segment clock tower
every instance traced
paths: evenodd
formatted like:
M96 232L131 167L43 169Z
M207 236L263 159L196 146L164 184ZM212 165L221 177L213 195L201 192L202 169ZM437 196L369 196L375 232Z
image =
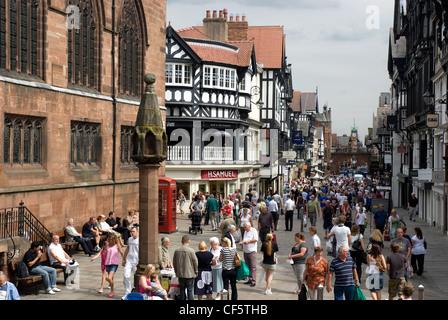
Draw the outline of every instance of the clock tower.
M358 131L356 127L357 126L353 126L351 130L350 141L350 146L352 150L353 151L357 151L358 147Z

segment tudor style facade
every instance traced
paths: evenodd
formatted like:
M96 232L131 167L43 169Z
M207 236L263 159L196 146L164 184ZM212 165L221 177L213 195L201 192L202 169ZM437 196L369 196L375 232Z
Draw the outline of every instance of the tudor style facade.
M253 43L249 41L234 41L222 38L214 39L212 33L216 31L221 32L228 22L221 11L220 17L208 15L204 20L204 27L194 27L175 31L171 26L167 26L166 49L165 97L167 112L168 157L166 165L166 174L177 181L179 189L182 189L188 199L197 191L226 194L233 193L238 189L245 193L252 187L257 187L260 164L261 145L259 141L261 136L261 124L256 113L259 106L254 100L260 69L256 62ZM218 26L209 26L218 22Z
M446 68L448 64L447 44L448 12L448 5L446 1L436 0L415 1L405 0L395 0L394 24L390 34L389 63L388 67L391 80L392 109L397 120L396 130L393 134L393 149L394 153L392 190L393 202L395 206L407 207L410 195L413 191L419 200L419 214L422 219L432 225L440 227L446 234L447 228L447 202L445 186L447 179L446 152L447 148L445 135L447 130L447 100L448 84ZM431 123L426 119L437 120ZM445 178L440 178L445 172Z

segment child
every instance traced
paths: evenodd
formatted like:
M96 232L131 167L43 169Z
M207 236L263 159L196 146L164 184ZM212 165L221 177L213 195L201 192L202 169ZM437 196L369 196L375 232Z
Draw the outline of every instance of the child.
M92 261L96 259L101 255L101 265L102 277L101 286L99 290L98 291L99 294L103 293L103 290L104 286L107 276L106 268L105 264L106 256L106 248L107 242L105 241L103 245L103 246L102 250L95 255L91 260Z
M161 288L154 290L151 291L153 295L160 297L161 297L165 300L168 300L166 290L161 287ZM150 277L150 283L151 287L153 287L159 284L158 275L156 274L152 274Z

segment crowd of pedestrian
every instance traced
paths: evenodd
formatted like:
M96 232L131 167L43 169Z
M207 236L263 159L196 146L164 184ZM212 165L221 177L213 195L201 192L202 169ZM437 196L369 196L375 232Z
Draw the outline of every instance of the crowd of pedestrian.
M309 241L303 232L296 232L288 259L297 283L297 289L293 291L300 296L303 289L308 292L308 299L317 299L317 286L322 285L329 292L333 291L335 299L352 299L356 288L364 280L373 300L381 299L385 273L389 278L388 294L390 299L403 298L403 289L414 274L419 276L423 273L425 250L425 241L420 228L416 228L413 238L407 236L402 232L406 229L396 210L386 211L382 202L373 208L371 198L380 198L384 195L363 183L346 177L333 177L316 181L309 179L300 179L292 182L282 191L282 195L270 188L265 195L260 195L255 188L244 195L238 190L224 197L220 194L214 195L197 191L193 199L201 203L201 213L204 218L204 225L211 224L212 231L219 230L222 241L215 237L208 252L213 250L215 259L209 263L212 271L218 262L221 278L216 271L209 277L212 282L218 281L218 289L211 291L216 295L215 299L221 299L222 293L229 290L236 291L228 295L232 299L237 299L236 274L239 267L235 265L234 258L238 253L238 248L242 249L242 257L248 270L248 274L243 283L255 287L257 283L257 271L262 273L266 283L265 294L272 294L272 277L278 263L277 253L279 249L276 240L279 216L284 215L285 223L285 231L293 231L294 220L302 219L305 226L309 223ZM415 211L418 206L418 200L413 193L409 204L410 220L414 219ZM325 235L322 241L317 234L320 220ZM371 221L373 231L369 237L364 237L366 229ZM257 252L262 252L263 256L261 263L257 263ZM195 211L194 202L189 210ZM390 254L383 254L384 250L390 250ZM390 249L385 241L390 241ZM396 245L400 249L395 253ZM197 282L203 281L201 276Z

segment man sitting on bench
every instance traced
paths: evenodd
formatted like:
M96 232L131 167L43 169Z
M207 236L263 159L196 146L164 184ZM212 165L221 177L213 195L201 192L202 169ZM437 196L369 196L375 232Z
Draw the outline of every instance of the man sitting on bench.
M57 292L61 291L56 285L57 276L56 269L44 265L40 265L40 261L43 254L42 249L41 243L36 241L32 243L30 248L25 254L23 260L27 266L29 270L29 275L38 275L42 276L45 289L46 293L54 295L56 291Z
M85 254L90 256L95 253L92 243L90 240L86 240L82 238L82 236L76 229L73 225L74 225L74 221L71 217L68 221L68 224L65 229L66 238L66 242L71 242L75 241L81 245Z
M59 242L59 235L53 235L52 242L48 248L48 256L50 264L53 268L61 268L61 267L65 269L64 277L66 284L73 284L78 270L78 263L74 260L72 260L70 256L65 252Z

